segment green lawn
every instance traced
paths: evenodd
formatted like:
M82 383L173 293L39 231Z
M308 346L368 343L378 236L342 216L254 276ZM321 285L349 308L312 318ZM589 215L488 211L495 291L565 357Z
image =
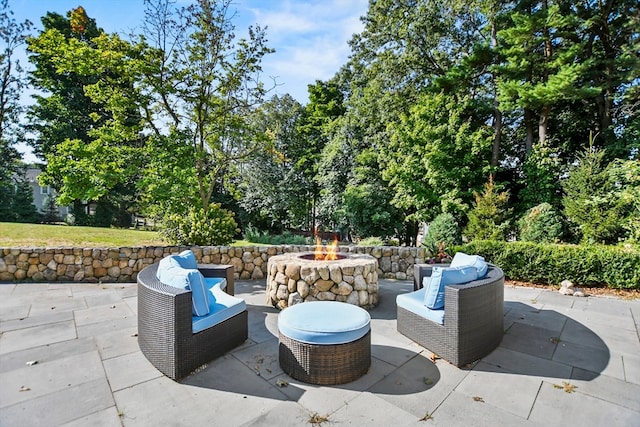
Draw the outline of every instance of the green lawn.
M109 247L159 245L165 245L157 232L125 229L91 227L73 226L34 224L0 223L0 247L57 247L61 246L70 247Z
M92 227L36 224L6 223L0 222L0 247L118 247L141 246L161 246L168 245L160 237L157 232L126 229ZM245 240L234 241L231 246L245 246L253 244Z

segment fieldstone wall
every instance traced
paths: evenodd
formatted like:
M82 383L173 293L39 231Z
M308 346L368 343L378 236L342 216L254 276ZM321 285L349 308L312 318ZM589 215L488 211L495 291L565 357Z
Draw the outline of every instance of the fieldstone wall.
M236 279L245 280L253 280L264 279L267 275L267 262L271 256L292 252L312 252L315 246L297 245L284 245L280 246L246 246L242 247L216 246L195 247L179 246L152 247L88 248L0 248L0 282L134 282L139 271L168 255L191 249L199 263L228 264L233 265ZM338 252L368 254L376 258L378 262L378 276L382 278L408 280L413 278L413 263L424 263L425 253L424 248L406 247L380 247L340 246Z

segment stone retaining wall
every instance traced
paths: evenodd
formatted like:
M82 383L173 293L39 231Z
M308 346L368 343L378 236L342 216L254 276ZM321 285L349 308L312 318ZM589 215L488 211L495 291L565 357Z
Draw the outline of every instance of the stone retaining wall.
M236 279L246 280L266 278L267 272L267 262L271 256L292 252L308 252L314 250L314 246L298 245L285 245L281 246L220 246L190 247L182 246L148 247L94 248L0 248L0 282L135 282L138 272L145 267L158 261L167 255L189 249L193 251L199 263L229 264L233 265ZM424 262L425 252L423 248L407 247L378 247L340 246L338 252L370 254L378 260L378 277L410 281L413 277L413 264Z

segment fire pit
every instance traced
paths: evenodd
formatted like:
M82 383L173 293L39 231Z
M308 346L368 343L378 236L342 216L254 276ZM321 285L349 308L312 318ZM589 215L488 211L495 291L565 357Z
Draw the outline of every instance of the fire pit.
M375 307L378 301L378 286L377 259L367 254L347 254L339 253L335 250L300 253L288 253L271 257L268 262L267 293L267 302L281 309L300 302L315 301L336 301L349 303L368 309Z

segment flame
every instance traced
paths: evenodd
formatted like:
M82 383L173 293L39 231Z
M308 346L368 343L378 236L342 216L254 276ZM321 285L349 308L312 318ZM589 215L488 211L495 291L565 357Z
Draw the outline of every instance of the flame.
M337 251L338 253L338 241L337 236L329 246L325 247L323 246L320 238L316 236L315 255L314 260L326 260L324 261L333 260L337 260L338 258Z

